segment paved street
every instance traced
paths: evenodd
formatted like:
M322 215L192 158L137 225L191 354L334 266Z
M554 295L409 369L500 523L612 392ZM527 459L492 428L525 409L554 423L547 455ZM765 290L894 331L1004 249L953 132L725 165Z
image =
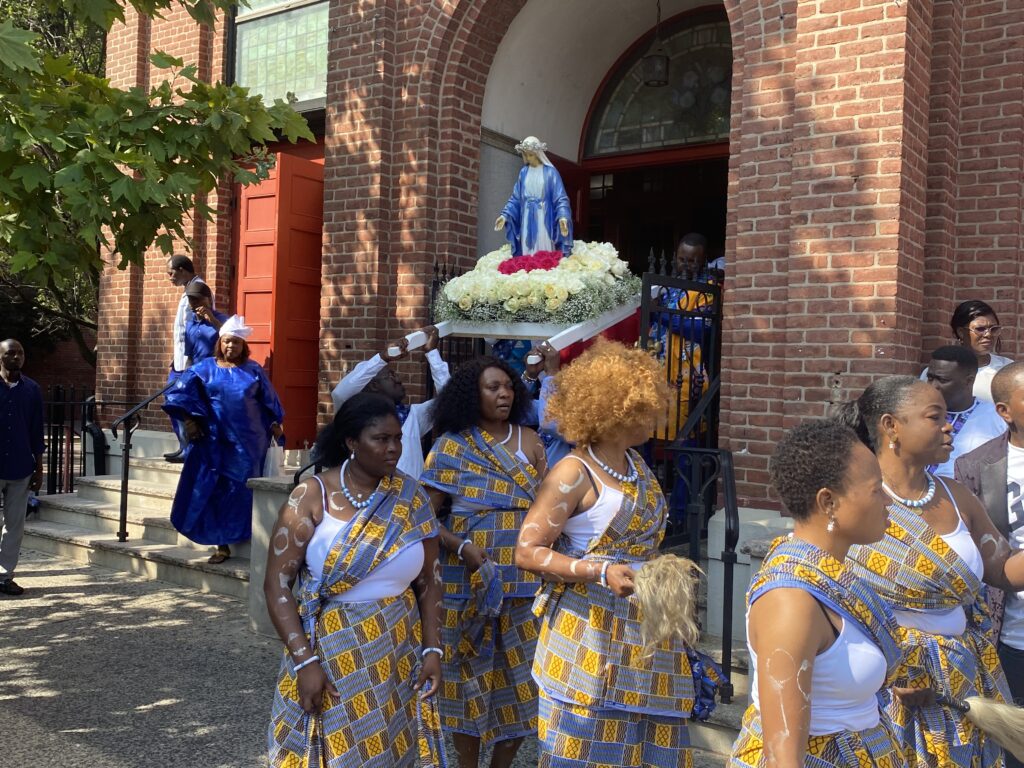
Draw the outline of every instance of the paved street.
M250 768L263 765L264 736L280 652L279 643L248 631L244 605L238 601L33 552L24 552L20 563L18 580L27 590L24 598L0 598L0 707L4 714L0 738L0 763L6 768L61 765L66 768ZM536 764L535 741L523 748L516 768Z

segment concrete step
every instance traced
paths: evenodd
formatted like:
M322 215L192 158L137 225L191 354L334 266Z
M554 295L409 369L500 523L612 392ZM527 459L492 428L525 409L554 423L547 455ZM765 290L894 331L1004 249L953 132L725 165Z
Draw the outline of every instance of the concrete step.
M694 747L692 752L693 764L693 768L723 768L728 765L729 753L718 753L706 751L702 749Z
M40 505L37 520L75 527L116 536L119 527L120 515L120 506L83 498L78 492L69 494L45 495L39 497ZM127 513L127 530L129 541L143 540L192 549L209 554L211 546L194 543L179 533L171 524L168 513L156 512L134 506L134 499L130 498ZM250 558L250 542L232 545L232 552L242 558Z
M176 488L182 471L182 464L168 462L161 458L138 458L132 457L129 464L129 479L138 481L167 486L172 489Z
M736 697L731 704L718 703L714 711L706 722L691 721L689 728L690 741L693 746L707 753L722 756L724 765L725 756L729 755L733 744L738 736L743 715L748 705L748 699L746 695Z
M232 557L222 564L212 565L206 562L210 552L142 539L119 543L115 535L79 527L41 520L31 517L26 523L23 547L49 553L76 560L208 592L218 593L245 600L248 595L250 563L248 558Z
M176 486L130 479L127 486L131 507L138 510L145 510L169 516L174 498ZM121 477L113 475L79 477L77 481L77 493L80 498L119 508L121 496Z

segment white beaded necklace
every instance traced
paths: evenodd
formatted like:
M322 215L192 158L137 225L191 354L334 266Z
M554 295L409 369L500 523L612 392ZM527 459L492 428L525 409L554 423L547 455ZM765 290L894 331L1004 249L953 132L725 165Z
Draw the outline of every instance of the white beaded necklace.
M935 481L931 474L926 474L928 485L926 492L923 496L915 500L903 498L896 494L887 483L883 480L883 488L891 498L901 504L911 509L920 509L928 505L933 499L936 493L937 486Z
M603 471L616 480L621 483L634 483L638 480L639 472L628 453L626 455L627 463L631 470L629 475L625 475L616 471L600 460L595 454L591 446L587 445L587 450L590 456L598 465Z
M349 490L345 482L345 471L349 463L347 458L341 466L339 477L339 482L342 493L354 509L361 510L367 507L371 504L377 493L379 486L363 501L358 501Z

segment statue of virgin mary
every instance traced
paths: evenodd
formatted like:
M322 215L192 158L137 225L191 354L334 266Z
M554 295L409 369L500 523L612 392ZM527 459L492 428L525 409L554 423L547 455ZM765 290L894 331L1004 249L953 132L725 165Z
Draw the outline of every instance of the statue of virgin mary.
M572 219L570 203L560 175L545 154L546 144L531 135L515 146L515 150L521 154L524 163L510 197L495 223L495 231L504 230L514 256L531 255L540 251L561 251L565 256L572 252Z

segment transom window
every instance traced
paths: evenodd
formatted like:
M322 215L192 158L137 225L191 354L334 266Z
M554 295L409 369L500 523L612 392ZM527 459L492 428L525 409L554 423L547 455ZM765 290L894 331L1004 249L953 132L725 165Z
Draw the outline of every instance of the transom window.
M248 7L239 7L236 19L235 82L261 95L269 102L292 93L299 103L326 98L328 23L329 2L325 0L296 0L288 3L277 0L249 0Z
M585 157L651 150L674 146L714 142L728 139L730 118L732 55L729 23L715 16L686 17L675 29L662 29L663 44L669 59L669 84L663 87L648 87L643 84L642 58L650 49L645 45L622 66L607 85L589 126L585 147Z

